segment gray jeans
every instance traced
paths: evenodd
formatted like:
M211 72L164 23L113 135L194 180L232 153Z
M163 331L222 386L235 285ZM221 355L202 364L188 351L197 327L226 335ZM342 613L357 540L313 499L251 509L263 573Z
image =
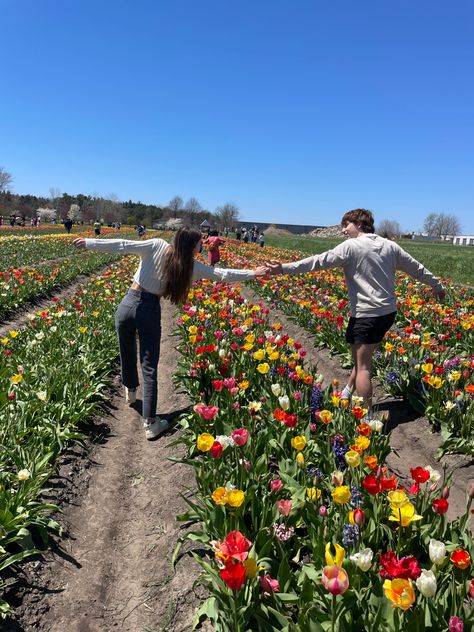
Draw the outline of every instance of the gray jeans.
M160 350L161 326L161 317L160 298L153 294L136 290L130 289L121 302L115 316L115 324L119 341L122 379L123 385L128 388L135 388L140 384L137 369L137 333L139 342L139 353L143 385L143 408L142 417L151 419L155 417L157 405L157 372Z

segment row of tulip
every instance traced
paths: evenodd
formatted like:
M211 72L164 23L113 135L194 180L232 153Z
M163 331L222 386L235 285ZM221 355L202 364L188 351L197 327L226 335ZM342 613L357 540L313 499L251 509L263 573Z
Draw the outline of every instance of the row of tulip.
M247 304L235 288L204 282L195 286L178 320L181 360L177 378L194 399L193 411L182 419L187 456L184 460L196 469L197 493L180 519L196 526L184 539L209 545L209 557L195 556L204 571L201 580L211 593L196 615L195 627L207 618L218 631L261 630L311 631L330 630L468 630L474 615L465 608L474 595L471 571L472 542L467 526L474 490L467 495L466 512L451 524L444 519L449 503L449 477L415 462L410 469L411 485L403 486L384 464L391 447L379 421L368 420L360 401L342 400L338 383L324 389L317 374L306 366L303 346L285 335L279 323L270 323L266 306Z
M20 329L12 328L0 338L0 446L0 572L5 578L20 560L31 555L44 546L50 531L60 529L50 516L56 508L49 500L48 481L54 473L60 452L71 442L82 441L86 436L77 430L100 406L105 397L111 369L118 355L113 324L113 312L128 286L135 262L124 259L99 276L94 276L77 292L60 300L53 299L48 308L31 312L27 319L28 325ZM9 605L1 595L6 585L0 579L0 618L9 611Z
M437 304L431 297L430 289L413 281L404 275L400 275L397 286L398 308L397 320L375 358L375 371L386 392L406 397L417 410L426 416L437 431L441 431L443 443L438 456L447 451L474 454L473 440L474 430L471 421L474 417L474 289L464 287L450 288L445 304ZM347 294L342 273L336 270L324 272L293 276L271 277L256 284L257 291L272 304L276 306L309 331L317 344L337 352L349 363L349 349L343 337L348 316ZM242 263L241 247L230 243L225 254L227 264ZM294 253L269 251L269 258L295 259ZM262 256L247 249L246 256Z

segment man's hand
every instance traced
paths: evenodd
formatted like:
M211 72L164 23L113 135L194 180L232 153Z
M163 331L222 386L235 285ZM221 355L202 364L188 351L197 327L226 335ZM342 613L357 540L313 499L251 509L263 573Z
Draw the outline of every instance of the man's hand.
M444 289L433 289L433 295L435 299L437 302L442 303L444 302L446 295L446 293Z
M73 244L76 248L81 249L85 249L86 247L86 240L83 238L77 238L73 240Z

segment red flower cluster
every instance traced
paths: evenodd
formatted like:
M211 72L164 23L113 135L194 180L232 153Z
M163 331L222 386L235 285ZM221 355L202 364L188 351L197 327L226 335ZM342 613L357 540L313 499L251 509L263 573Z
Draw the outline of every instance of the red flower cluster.
M388 551L387 553L379 555L379 561L382 567L380 570L380 577L391 580L399 578L416 580L421 574L421 569L419 568L418 561L412 556L408 556L397 559L396 553L393 551Z
M239 590L244 583L246 576L246 570L242 562L246 560L248 556L248 552L252 544L240 531L236 530L228 533L224 541L214 543L215 549L215 556L224 566L220 571L220 575L224 582L233 590Z

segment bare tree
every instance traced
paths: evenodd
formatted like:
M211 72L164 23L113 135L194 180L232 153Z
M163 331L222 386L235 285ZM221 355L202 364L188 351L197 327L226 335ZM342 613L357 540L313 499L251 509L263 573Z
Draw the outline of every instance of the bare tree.
M230 229L236 225L239 221L239 208L235 204L231 203L227 203L221 207L217 207L215 211L215 215L220 228L224 228L226 227Z
M461 229L459 221L454 215L449 215L442 213L430 213L425 220L424 225L424 229L430 237L434 237L440 239L445 239L449 236L452 236L461 232Z
M197 199L192 196L186 203L184 208L191 224L195 224L200 213L201 213L202 209L201 205Z
M376 232L381 236L389 239L393 239L396 237L400 236L401 232L400 226L397 220L391 220L385 219L380 221Z
M61 190L55 187L50 187L49 192L50 194L50 198L51 208L57 210L57 203L62 194Z
M0 167L0 192L2 191L6 191L11 185L13 182L13 176L2 167Z
M181 197L177 195L172 198L168 204L168 207L172 213L175 218L176 216L178 211L182 209L183 207L183 200Z

